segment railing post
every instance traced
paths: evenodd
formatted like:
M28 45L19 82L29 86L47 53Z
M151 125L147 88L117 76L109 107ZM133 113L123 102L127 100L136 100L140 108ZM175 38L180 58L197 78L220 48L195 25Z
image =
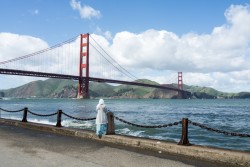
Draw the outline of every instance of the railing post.
M107 112L107 117L108 121L107 128L107 133L105 134L110 135L114 135L115 133L115 129L114 118L114 114L111 112Z
M23 117L22 122L27 122L27 115L28 109L29 108L25 107L23 113Z
M183 145L188 146L192 144L189 143L188 136L188 118L183 118L182 121L182 136L180 142L179 141L178 145Z
M62 118L61 120L62 110L58 110L57 113L57 122L56 127L62 127L61 122Z

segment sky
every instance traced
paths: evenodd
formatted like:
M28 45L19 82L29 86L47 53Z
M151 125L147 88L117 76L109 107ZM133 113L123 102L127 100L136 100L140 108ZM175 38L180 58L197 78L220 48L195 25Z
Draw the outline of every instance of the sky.
M145 78L150 79L162 84L171 81L174 75L177 84L177 71L183 71L183 84L211 87L223 92L237 92L246 91L250 92L250 0L156 0L118 0L108 0L104 1L98 0L27 0L23 1L17 0L0 0L0 62L25 55L62 42L80 34L91 33L114 58L121 65L138 78ZM5 89L15 87L35 79L0 75L0 89Z

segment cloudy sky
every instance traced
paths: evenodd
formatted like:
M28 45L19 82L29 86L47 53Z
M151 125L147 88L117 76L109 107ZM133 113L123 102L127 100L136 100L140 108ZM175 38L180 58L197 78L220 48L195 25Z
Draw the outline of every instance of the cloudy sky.
M139 0L135 1L129 0L124 1L110 0L105 1L91 0L27 0L23 1L17 0L2 0L0 4L0 62L35 52L64 41L83 33L90 33L107 51L121 65L138 78L147 78L162 83L177 82L177 71L183 71L183 80L185 84L211 87L221 91L231 92L250 91L250 0L186 0L176 0L172 1L162 0ZM35 79L27 77L17 77L0 75L0 89L4 89L18 86ZM53 66L59 69L61 65L57 62Z

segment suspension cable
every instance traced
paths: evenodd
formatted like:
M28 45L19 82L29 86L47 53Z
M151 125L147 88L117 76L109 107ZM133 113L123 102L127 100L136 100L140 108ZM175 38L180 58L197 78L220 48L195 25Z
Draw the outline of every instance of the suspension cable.
M123 67L115 60L112 58L113 57L109 55L97 41L90 35L91 39L93 39L94 42L100 47L102 51L105 51L103 52L107 54L106 55L112 59L117 65L130 75L135 79L137 80L139 78L136 77Z
M5 64L19 60L31 57L45 52L59 47L63 45L71 42L77 39L79 36L75 36L77 37L74 37L68 40L61 43L57 44L53 46L39 51L26 55L12 59L1 62L0 61L0 65Z
M101 54L101 56L113 66L119 71L128 77L133 80L135 78L133 78L125 73L117 67L103 55L94 45L90 43L91 45L91 47L92 45L94 49Z

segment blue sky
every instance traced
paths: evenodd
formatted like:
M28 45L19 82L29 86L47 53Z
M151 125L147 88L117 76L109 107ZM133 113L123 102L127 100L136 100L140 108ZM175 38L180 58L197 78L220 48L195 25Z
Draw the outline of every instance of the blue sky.
M29 35L40 38L46 41L50 44L55 44L62 41L82 33L97 33L97 26L103 30L101 31L109 31L113 34L122 31L127 31L135 33L139 33L149 29L166 30L173 32L180 35L190 32L203 33L210 33L214 27L222 24L225 22L224 11L232 4L245 4L249 1L235 0L206 0L202 1L198 0L161 0L157 1L153 0L135 0L137 1L129 0L124 1L110 0L105 1L91 0L82 0L76 2L81 2L82 6L87 5L101 12L100 18L82 19L77 11L71 9L70 0L28 0L22 1L16 0L12 1L4 0L0 2L1 6L0 15L1 24L0 28L0 32L9 32L18 34Z
M243 91L250 91L250 71L248 66L250 63L250 57L249 53L250 40L246 40L234 42L235 37L242 36L249 37L250 30L246 30L250 25L249 18L250 12L249 8L250 0L157 0L128 0L124 1L120 0L109 0L105 1L97 0L27 0L22 1L18 0L2 0L0 3L0 20L1 24L0 29L0 42L7 41L13 39L13 35L26 36L37 38L41 40L39 44L51 46L83 33L97 34L97 38L106 38L107 47L118 60L123 60L125 54L116 54L118 49L123 50L128 50L132 47L129 43L124 49L119 46L117 40L124 45L123 41L129 41L134 42L133 40L143 41L144 37L149 37L153 40L159 40L166 39L165 44L161 47L155 46L155 51L158 56L153 65L149 65L149 60L143 60L144 64L140 64L132 61L126 62L119 62L125 67L136 70L145 70L145 73L135 73L140 78L146 77L163 84L167 79L163 79L167 73L174 73L178 70L185 72L190 80L190 84L202 86L209 86L224 91L234 92ZM141 59L140 55L151 51L142 43L137 46L137 54L130 55L136 60ZM174 62L161 64L163 58L165 53L171 54ZM0 48L0 62L5 60L6 56L2 50L7 51L3 44ZM0 88L1 89L17 86L17 84L10 84L5 80ZM3 33L7 33L12 38L3 37ZM184 58L180 54L185 55L185 50L188 54ZM0 76L0 80L4 80L4 76ZM170 49L169 44L174 44ZM211 55L203 55L207 53L211 53ZM153 38L152 34L158 38ZM174 52L169 52L169 50L174 50ZM229 39L221 40L228 37ZM243 27L242 31L239 27ZM221 49L217 47L221 45Z

